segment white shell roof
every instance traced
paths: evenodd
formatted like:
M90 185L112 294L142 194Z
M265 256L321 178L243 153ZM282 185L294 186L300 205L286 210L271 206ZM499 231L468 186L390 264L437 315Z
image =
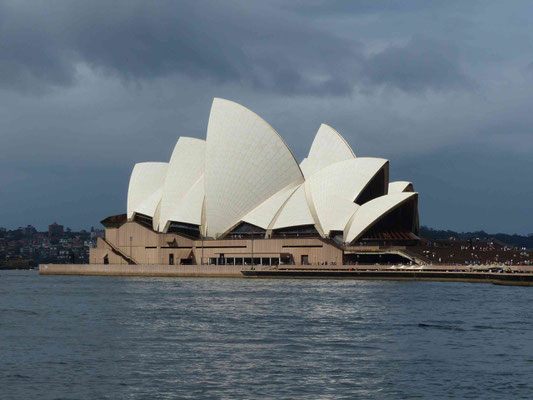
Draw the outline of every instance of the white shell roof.
M378 197L366 203L359 207L352 217L344 232L344 242L350 242L359 238L364 232L380 219L391 211L410 199L415 197L419 194L415 192L408 193L404 192L393 193Z
M127 200L127 217L132 218L136 212L153 217L162 195L163 184L168 167L168 163L154 162L135 163L130 179Z
M157 231L159 227L159 223L161 208L161 197L160 197L159 201L153 214L152 221L152 227L154 231ZM162 197L162 192L161 190L161 195Z
M183 211L188 209L197 210L197 205L182 204L187 201L196 201L200 196L200 211L204 193L202 180L201 193L199 192L199 188L194 189L194 185L203 176L205 168L205 154L206 144L204 140L186 137L180 137L173 151L169 164L168 170L164 181L159 223L159 229L166 232L168 221L174 221L185 222L198 225L201 224L200 218L196 218L196 215L185 215ZM188 194L195 189L194 194Z
M326 235L333 231L344 231L345 228L350 218L360 206L347 198L333 192L316 195L317 201L313 196L313 202L315 207L317 218L320 224L321 229L318 230L321 231Z
M388 161L380 158L356 158L352 150L339 133L327 125L322 124L315 137L308 156L299 166L283 140L271 126L252 111L232 101L215 98L211 109L206 140L183 137L179 138L168 164L155 162L136 164L132 172L128 192L127 216L131 219L137 212L153 217L153 229L165 232L172 221L199 225L206 236L218 238L242 221L255 225L268 231L294 226L313 225L323 237L333 231L343 231L345 242L357 239L378 220L412 196L417 196L410 182L402 181L388 183L388 194L359 205L354 202L380 170L388 167Z
M292 193L293 194L298 187L298 185L289 185L288 187L284 188L261 204L249 213L243 218L243 221L265 229L267 229L271 224L283 205Z
M359 206L353 202L364 189L368 183L386 164L388 160L377 158L358 158L347 160L330 165L313 174L306 182L309 188L316 213L323 231L326 235L333 230L343 231L348 221Z
M306 177L310 176L311 172L311 169L309 169L309 162L307 158L304 158L299 165L304 177Z
M312 144L308 157L302 161L304 174L306 179L323 168L341 161L355 158L355 154L351 148L341 135L335 130L326 124L322 124L317 133Z
M314 225L315 221L309 209L305 191L305 185L301 184L297 189L285 203L271 229L279 229L293 226L310 225Z
M413 192L413 186L411 182L405 181L396 181L394 182L390 182L388 186L388 193L411 192Z
M217 237L224 233L260 204L290 184L303 182L303 175L291 152L279 135L271 126L252 111L236 103L227 100L215 98L211 110L207 132L205 184L207 236Z
M150 195L136 207L134 209L132 216L136 213L143 214L152 217L154 216L160 203L161 198L162 194L162 190L163 189L159 188Z
M182 201L173 208L168 220L168 224L172 221L187 223L200 226L202 223L202 212L203 200L205 195L204 186L204 176L202 175L192 186L188 192L183 196ZM167 230L169 226L160 225L161 230Z

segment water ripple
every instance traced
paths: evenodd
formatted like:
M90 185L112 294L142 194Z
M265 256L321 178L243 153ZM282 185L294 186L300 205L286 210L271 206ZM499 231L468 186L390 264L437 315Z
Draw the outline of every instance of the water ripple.
M135 399L212 398L339 399L368 398L391 399L433 398L532 398L533 348L530 332L533 328L533 310L527 306L533 298L533 290L463 283L353 281L136 278L38 276L35 272L10 271L2 274L2 291L0 295L0 399L25 399L33 397L48 399Z

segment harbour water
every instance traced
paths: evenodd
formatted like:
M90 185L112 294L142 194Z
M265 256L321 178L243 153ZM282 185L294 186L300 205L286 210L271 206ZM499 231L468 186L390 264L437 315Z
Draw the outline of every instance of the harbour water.
M142 399L205 398L340 399L366 398L389 399L437 398L533 398L533 288L467 283L327 280L286 280L183 278L136 278L69 276L40 276L37 271L0 271L0 399Z

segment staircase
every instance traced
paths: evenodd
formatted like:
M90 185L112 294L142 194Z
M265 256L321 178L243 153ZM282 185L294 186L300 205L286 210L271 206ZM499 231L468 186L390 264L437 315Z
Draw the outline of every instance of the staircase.
M400 255L409 259L415 263L420 265L431 264L432 260L418 253L406 248L402 249L398 249L394 251L395 253Z
M113 253L119 256L124 259L127 263L131 265L135 265L139 263L135 260L135 259L130 256L126 255L123 251L116 247L110 242L105 238L101 238L109 247Z
M395 254L407 259L411 261L416 264L421 265L431 264L432 260L425 256L404 246L345 246L343 251L347 251L355 253L378 254Z

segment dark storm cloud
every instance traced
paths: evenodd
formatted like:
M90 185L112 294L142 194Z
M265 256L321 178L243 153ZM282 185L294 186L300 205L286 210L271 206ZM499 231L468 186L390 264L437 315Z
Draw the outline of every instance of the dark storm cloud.
M413 38L404 46L392 46L371 58L365 65L365 74L372 83L389 85L407 91L417 91L427 89L440 90L453 87L466 88L473 84L461 69L458 50L448 43L440 40L432 40L418 36Z
M294 7L291 3L287 3L285 7L308 15L325 16L335 16L358 15L379 14L390 13L399 14L430 11L434 12L440 9L447 9L454 8L461 11L470 10L479 4L480 0L473 0L466 2L462 0L450 0L446 1L436 0L412 0L408 1L386 0L359 0L355 1L351 0L317 0L313 1L303 0L298 3L298 7Z
M0 2L0 87L15 89L25 91L32 91L47 85L69 85L73 83L74 69L67 47L59 43L54 31L54 22L50 19L50 15L46 15L45 9L37 11L29 7L27 3L18 3Z
M74 84L76 77L76 66L81 63L128 81L142 81L179 74L194 79L206 79L216 83L235 82L256 90L293 95L348 95L355 89L383 83L405 90L444 89L450 86L457 87L468 80L460 73L457 53L444 43L435 43L420 38L412 40L405 46L392 47L375 56L366 57L360 42L354 38L349 39L320 30L320 25L273 7L250 7L237 2L223 2L174 1L153 3L132 1L95 1L87 2L53 1L39 4L12 2L3 4L0 31L0 85L6 88L26 90Z
M41 229L55 220L75 228L88 228L107 215L124 211L129 174L136 161L167 161L179 135L205 138L210 105L214 96L235 100L261 115L282 135L298 160L306 156L316 131L322 122L330 124L346 138L358 156L376 156L391 159L391 179L412 180L420 193L420 214L423 225L460 230L478 229L531 232L531 174L526 175L533 163L533 80L531 50L533 39L533 6L531 2L466 1L339 1L334 0L206 1L74 1L61 0L36 1L0 0L0 226L35 224Z
M32 5L14 2L2 5L0 69L0 82L3 87L25 89L39 85L70 85L75 79L76 63L82 63L128 80L147 80L179 73L194 79L207 79L217 82L238 82L262 90L287 93L342 94L350 91L349 74L355 74L359 58L358 44L296 22L289 23L269 8L257 11L233 3L185 1L158 2L155 8L153 3L127 1L121 2L93 1L84 3L56 1Z

